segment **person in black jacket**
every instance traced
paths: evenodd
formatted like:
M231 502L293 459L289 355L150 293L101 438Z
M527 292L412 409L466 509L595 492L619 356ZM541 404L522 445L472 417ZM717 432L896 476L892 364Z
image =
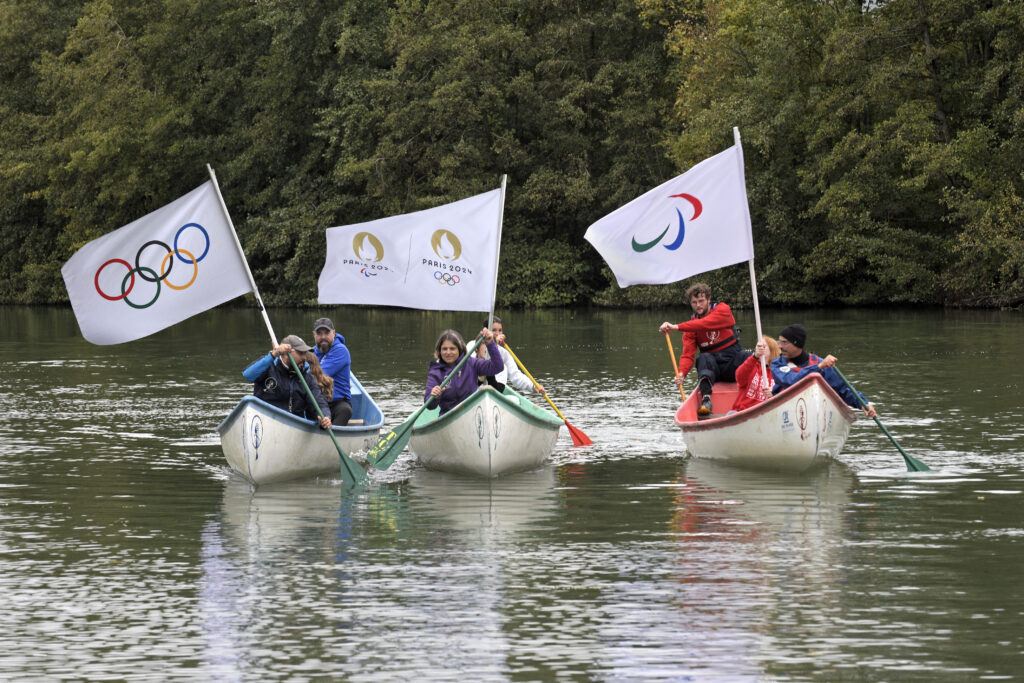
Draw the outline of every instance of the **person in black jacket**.
M302 355L313 349L296 335L289 335L269 353L251 364L243 372L243 376L254 384L254 395L269 404L295 415L318 422L321 428L326 429L331 428L330 411L317 383L313 378ZM325 417L319 417L315 406L310 404L306 391L294 370L289 358L290 356L301 370L316 403Z

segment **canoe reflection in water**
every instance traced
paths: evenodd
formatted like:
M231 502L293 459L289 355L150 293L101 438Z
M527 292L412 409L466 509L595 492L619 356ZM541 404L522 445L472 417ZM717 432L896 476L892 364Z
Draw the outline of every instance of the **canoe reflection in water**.
M699 652L706 648L709 660L719 659L724 641L750 652L751 648L764 652L767 660L774 661L790 646L804 651L810 642L838 634L840 620L822 618L839 609L838 598L844 579L843 547L852 530L844 528L844 515L856 480L851 470L835 460L811 473L789 474L754 471L691 457L684 465L675 495L676 507L669 526L681 545L676 568L679 590L673 598L691 629L691 643ZM815 615L813 619L804 619L804 612Z

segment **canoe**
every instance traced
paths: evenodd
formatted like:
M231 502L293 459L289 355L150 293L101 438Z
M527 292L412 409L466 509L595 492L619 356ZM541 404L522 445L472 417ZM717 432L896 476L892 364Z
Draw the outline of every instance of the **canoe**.
M699 393L694 391L676 412L675 422L682 430L687 453L695 457L719 460L742 466L784 471L803 471L839 455L857 415L819 375L814 373L765 401L744 411L728 414L737 394L737 384L716 382L712 396L712 415L698 419Z
M507 386L502 394L490 386L484 386L443 416L438 417L439 408L425 409L412 427L409 447L427 469L491 478L540 466L552 452L562 421L553 414L539 407Z
M332 440L313 422L291 414L250 395L242 398L217 429L221 439L221 446L230 467L254 484L285 481L341 472L340 458ZM331 428L345 454L368 449L376 443L385 420L382 412L354 375L349 374L353 415L348 425Z

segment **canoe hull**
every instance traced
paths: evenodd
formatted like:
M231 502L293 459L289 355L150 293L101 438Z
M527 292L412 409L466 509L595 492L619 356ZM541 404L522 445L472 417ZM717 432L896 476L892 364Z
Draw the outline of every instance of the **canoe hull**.
M331 439L316 424L270 405L252 395L243 397L217 429L220 435L222 449L230 468L254 484L263 484L333 474L341 476L340 457ZM365 424L332 428L335 438L347 455L367 450L377 442L384 419L378 407L352 375L353 399L353 419L362 419Z
M562 422L548 412L536 406L510 389L503 394L488 386L480 389L447 414L438 418L436 410L426 410L411 430L410 447L425 467L434 470L490 478L535 468L544 463L553 450Z
M819 374L812 374L786 390L757 405L741 412L726 415L736 395L736 385L732 383L716 383L713 398L713 417L701 420L697 419L698 394L694 391L676 413L676 423L682 430L688 455L722 461L741 466L784 471L803 471L838 456L847 439L856 415Z

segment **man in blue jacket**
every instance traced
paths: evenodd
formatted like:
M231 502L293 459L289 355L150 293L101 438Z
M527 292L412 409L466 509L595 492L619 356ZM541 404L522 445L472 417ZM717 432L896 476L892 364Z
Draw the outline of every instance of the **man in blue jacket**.
M319 422L321 428L326 429L332 427L327 402L322 395L318 385L308 370L308 366L302 356L311 349L302 339L295 335L288 335L268 354L249 365L243 372L243 376L254 385L254 395L269 404L295 415ZM293 359L303 375L316 403L325 417L319 417L316 406L311 403L302 384L294 370L289 356Z
M773 394L780 392L812 373L819 373L825 380L839 395L847 405L856 408L861 408L868 417L876 417L877 413L873 405L861 394L865 408L861 404L853 391L832 367L837 363L836 356L828 355L823 359L804 350L807 334L806 328L798 323L786 327L781 331L778 339L781 355L771 362L771 371L774 379Z
M315 322L313 331L316 356L324 373L332 378L334 382L333 394L328 399L333 426L343 426L348 424L353 412L350 387L351 356L346 346L344 337L336 332L333 322L328 318L320 318Z

